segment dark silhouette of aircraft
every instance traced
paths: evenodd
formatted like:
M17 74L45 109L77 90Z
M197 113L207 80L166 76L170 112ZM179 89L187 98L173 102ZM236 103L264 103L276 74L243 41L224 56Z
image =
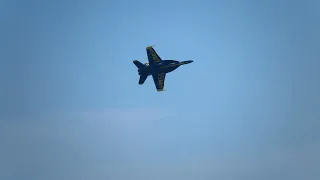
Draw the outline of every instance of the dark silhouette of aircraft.
M157 91L164 91L164 83L166 75L166 73L172 72L176 69L181 65L188 64L194 62L191 60L186 61L168 60L162 60L155 51L152 46L148 46L146 49L149 63L142 64L142 63L137 60L132 61L136 66L138 69L138 73L140 76L139 80L139 84L142 85L145 81L149 75L152 75Z

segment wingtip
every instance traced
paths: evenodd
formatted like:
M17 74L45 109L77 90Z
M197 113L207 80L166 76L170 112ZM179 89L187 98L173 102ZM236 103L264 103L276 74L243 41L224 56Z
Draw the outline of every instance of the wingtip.
M154 47L156 45L150 45L152 46L147 46L146 49L150 49Z

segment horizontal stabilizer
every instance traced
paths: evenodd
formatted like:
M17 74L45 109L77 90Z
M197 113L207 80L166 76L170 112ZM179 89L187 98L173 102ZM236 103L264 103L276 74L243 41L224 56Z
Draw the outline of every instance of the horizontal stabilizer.
M139 79L139 84L142 85L144 83L148 76L146 75L141 75Z
M144 64L143 64L137 60L134 60L133 63L137 66L135 67L140 68L144 67Z

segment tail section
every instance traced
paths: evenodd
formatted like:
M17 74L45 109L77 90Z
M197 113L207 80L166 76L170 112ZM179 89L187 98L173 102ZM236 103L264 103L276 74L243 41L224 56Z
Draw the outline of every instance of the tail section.
M133 62L136 66L138 69L143 68L145 65L138 61L139 60L134 60Z
M147 74L143 73L143 68L146 66L137 60L134 60L133 62L138 69L139 75L140 75L139 82L138 81L139 85L142 85L144 83L148 76Z
M142 85L144 83L148 76L146 75L140 75L139 81L139 85Z

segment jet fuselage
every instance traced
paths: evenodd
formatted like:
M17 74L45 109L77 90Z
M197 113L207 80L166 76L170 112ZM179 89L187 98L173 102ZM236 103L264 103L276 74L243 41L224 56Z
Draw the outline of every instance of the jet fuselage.
M155 84L157 91L164 91L164 83L166 76L166 74L173 71L182 65L191 63L194 61L190 60L185 61L169 60L162 60L160 57L153 48L152 46L151 46L146 47L146 48L148 60L148 63L144 63L144 64L137 60L133 60L133 64L138 68L139 79L138 84L141 85L145 82L149 75L151 75Z
M168 73L173 71L179 67L179 66L193 62L192 60L186 61L182 61L182 62L174 60L164 60L159 63L152 63L154 64L145 63L145 66L138 69L139 76L140 75L151 75L155 73Z

